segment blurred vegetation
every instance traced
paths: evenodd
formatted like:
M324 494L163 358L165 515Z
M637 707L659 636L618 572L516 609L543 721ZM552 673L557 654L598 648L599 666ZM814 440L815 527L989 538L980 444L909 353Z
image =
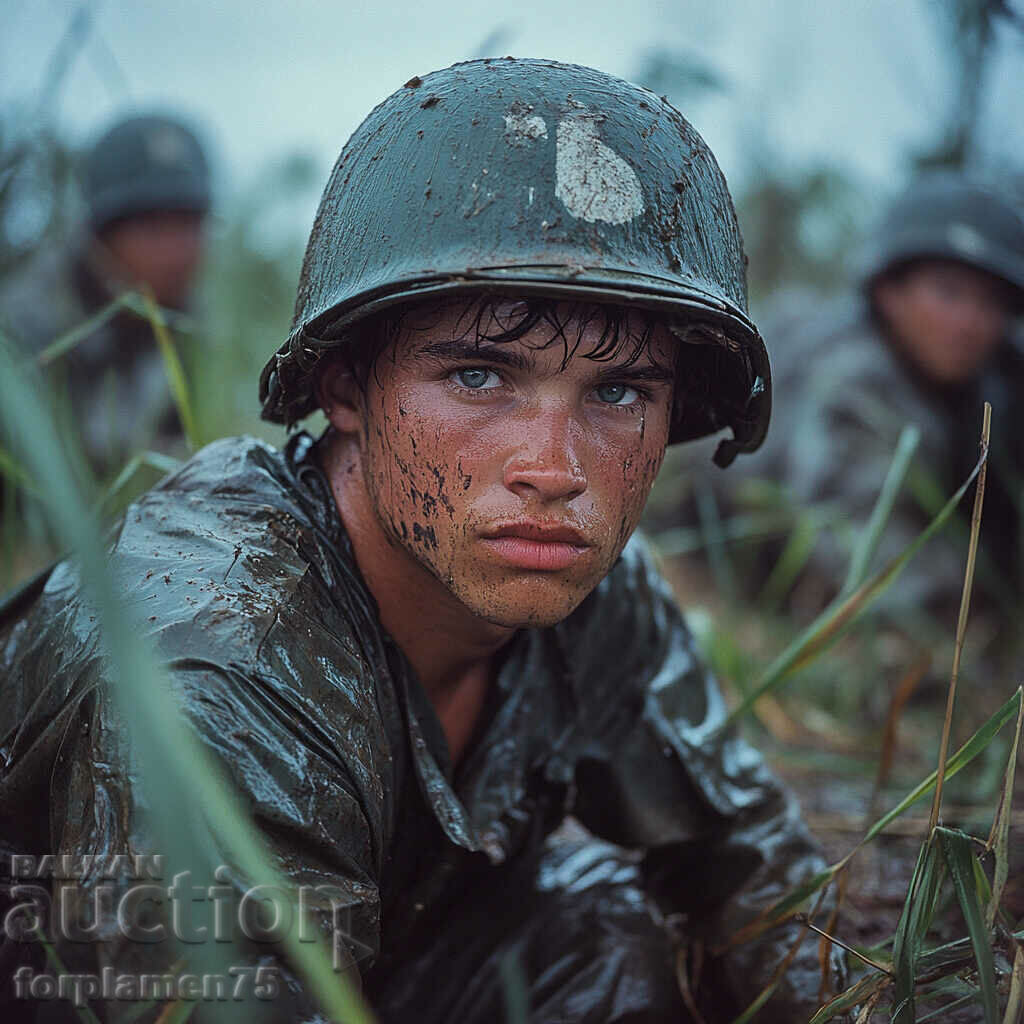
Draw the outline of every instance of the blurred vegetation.
M852 914L859 899L888 931L874 944L852 943L874 966L862 964L849 1004L889 1007L899 1021L913 1021L915 1003L949 1021L956 1002L976 1019L1011 1021L1024 996L1019 866L1009 846L1019 745L1020 692L1011 676L986 677L985 634L970 636L963 676L973 696L950 726L957 751L929 775L943 724L942 693L933 687L952 660L957 639L953 624L910 612L904 625L931 654L930 663L920 665L870 608L880 577L869 577L867 557L851 573L851 588L817 618L800 620L788 600L815 538L824 529L844 530L842 508L795 508L767 481L749 518L724 523L706 501L698 529L673 531L658 538L671 576L711 665L763 744L774 747L780 764L817 791L819 820L839 811L848 821L832 838L848 847L817 885L836 884ZM283 433L260 422L256 383L262 365L287 334L307 225L299 215L324 172L300 153L275 161L217 209L204 281L191 322L170 332L183 357L197 444L246 431L280 442ZM752 140L749 169L738 190L737 205L750 259L750 291L755 307L787 289L822 295L846 286L849 256L884 199L847 168L822 162L794 166L764 138ZM0 278L17 270L38 247L65 243L76 221L72 150L39 119L0 124ZM969 166L976 160L976 127L995 27L1022 22L1006 0L946 0L927 5L946 50L954 86L943 122L935 124L932 144L906 153L906 170ZM48 525L54 514L37 498L41 480L6 433L0 455L4 488L2 589L14 585L60 550L69 535ZM897 811L881 818L889 835L915 802L941 786L943 772L962 832L934 821L910 823L918 865L907 873L908 890L895 909L882 907L853 869L871 853L851 837L870 834L874 849L886 840L877 812L884 803ZM634 79L686 106L735 86L697 53L658 48L641 56ZM168 457L140 452L99 498L79 498L111 516L169 467ZM768 534L786 541L763 589L752 601L736 583L745 544ZM679 479L667 472L652 499L663 510L680 500ZM842 938L844 917L816 923ZM47 104L59 88L61 64L56 60ZM701 552L702 570L674 559ZM778 913L805 908L816 888ZM1017 877L1017 910L1004 905ZM34 456L41 467L54 455L44 450ZM870 549L872 536L852 539Z
M248 432L279 442L283 433L260 420L257 396L260 371L272 352L282 344L289 330L307 228L294 216L321 182L322 172L308 156L295 154L270 164L241 195L234 197L215 222L205 281L198 302L196 334L188 351L201 439L204 443L217 437Z

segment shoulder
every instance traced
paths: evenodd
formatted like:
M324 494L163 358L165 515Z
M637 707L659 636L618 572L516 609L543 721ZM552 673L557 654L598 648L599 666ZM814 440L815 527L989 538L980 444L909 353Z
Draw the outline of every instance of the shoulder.
M845 375L865 376L888 375L894 361L872 319L865 302L858 297L850 296L818 304L798 322L793 322L784 333L768 336L774 364L778 367L780 382L799 384L833 378L838 369Z
M780 340L773 351L781 368L775 390L776 399L768 448L783 460L789 457L791 446L824 445L823 451L845 438L876 438L890 449L908 421L924 426L930 421L930 413L907 369L883 337L862 300L849 299L823 308L792 339Z
M350 582L329 563L332 538L325 536L308 495L303 495L281 452L253 438L233 438L212 443L129 507L114 536L108 563L116 584L163 662L184 672L203 671L224 677L258 679L295 694L321 686L325 661L339 678L345 678L351 700L371 706L373 683L360 647L360 628L339 595ZM99 644L97 628L71 562L58 565L41 594L16 621L0 622L0 663L26 686L41 686L34 665L49 664L67 692L83 666L93 664Z
M288 749L288 769L301 775L311 763L327 765L333 781L355 794L368 820L380 825L395 729L382 688L392 685L375 652L379 628L324 521L317 521L316 497L297 481L284 454L252 438L235 438L209 445L129 508L114 538L108 565L138 627L167 671L185 712L204 741L242 771L257 797L265 789L259 767ZM0 702L0 764L23 765L23 772L50 770L40 760L57 754L67 721L91 705L94 693L106 694L108 681L98 623L72 561L59 564L30 606L0 617L0 677L4 678L4 702Z
M221 440L208 446L127 509L112 549L110 562L125 595L144 611L157 634L158 647L169 656L184 654L251 665L261 659L261 645L273 629L286 629L294 606L328 599L325 568L318 560L325 546L319 542L313 509L287 465L284 454L257 439L245 437Z

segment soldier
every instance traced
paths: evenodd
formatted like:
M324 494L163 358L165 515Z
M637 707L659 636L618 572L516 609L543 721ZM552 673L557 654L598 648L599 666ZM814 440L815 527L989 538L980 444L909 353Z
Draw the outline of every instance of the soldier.
M80 180L87 210L86 223L65 248L43 250L0 293L0 315L4 328L27 352L38 353L60 336L86 322L126 289L150 289L158 305L181 311L188 306L204 249L204 226L211 202L210 174L205 154L195 134L177 119L146 114L121 120L104 133L85 156ZM73 426L94 469L101 475L119 469L129 455L149 447L166 450L180 447L182 430L150 322L133 313L123 310L91 333L52 368L56 379L69 389Z
M859 291L802 317L789 311L774 337L774 382L779 401L768 441L737 477L710 481L730 513L743 509L744 477L780 482L796 507L832 508L841 519L822 532L795 600L814 610L841 588L855 537L870 517L905 424L920 429L920 441L910 474L885 528L876 563L882 565L912 541L977 462L983 401L994 406L992 451L986 493L977 596L992 607L1008 607L1020 596L1019 525L1024 454L1014 417L1024 390L1024 356L1014 333L1014 319L1024 307L1024 222L1011 201L990 188L960 176L940 174L916 182L892 204L862 252ZM908 567L879 603L884 616L893 617L926 609L954 618L963 585L966 543L963 531L948 530Z
M193 728L237 784L290 884L331 886L349 911L348 936L365 996L381 1021L500 1021L504 1014L503 966L514 957L524 978L531 1022L687 1020L675 970L679 942L704 942L709 953L699 992L708 1022L728 1020L763 989L800 932L792 922L726 952L735 931L823 863L791 797L725 723L725 707L644 544L632 535L667 445L731 428L716 457L724 464L761 443L770 412L767 352L746 313L744 259L732 202L711 152L677 110L647 91L586 67L512 59L470 61L409 82L372 112L344 147L325 191L305 255L292 332L261 376L264 417L289 426L319 408L329 423L320 438L297 432L282 452L245 437L214 443L128 509L110 558L123 588L137 595ZM0 621L0 649L8 697L0 708L0 810L9 849L71 853L147 850L141 804L73 568L65 562ZM815 942L806 942L758 1020L795 1022L812 1015L822 982ZM273 960L281 980L274 1020L314 1020L315 1009L284 961ZM551 834L571 813L594 835L555 843ZM124 963L130 943L110 930L105 962Z

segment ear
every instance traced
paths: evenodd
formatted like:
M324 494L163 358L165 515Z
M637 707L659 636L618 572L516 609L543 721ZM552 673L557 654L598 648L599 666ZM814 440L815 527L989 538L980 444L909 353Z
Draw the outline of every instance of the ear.
M326 356L318 370L316 385L316 395L318 403L328 421L341 434L356 435L361 428L363 394L355 378L343 359L337 356Z

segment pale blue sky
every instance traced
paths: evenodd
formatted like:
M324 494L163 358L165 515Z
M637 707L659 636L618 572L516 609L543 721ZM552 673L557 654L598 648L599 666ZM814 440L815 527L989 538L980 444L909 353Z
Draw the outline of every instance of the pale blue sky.
M502 5L457 0L356 2L349 5L303 0L286 4L237 0L162 0L158 3L97 0L89 36L66 74L50 116L77 142L88 138L127 105L174 107L193 117L214 144L224 182L237 186L270 158L298 148L314 155L324 178L344 139L371 107L409 78L476 54L485 37L502 28L498 52L575 61L633 78L645 50L665 44L693 52L724 75L729 90L683 109L712 146L734 186L746 176L763 145L794 167L825 156L852 169L869 184L890 191L901 182L908 146L927 143L950 89L936 43L937 31L924 0L850 0L841 4L810 0L586 0L528 0ZM57 46L79 4L63 0L2 0L4 30L0 44L0 100L7 109L33 110ZM1024 163L1024 121L1019 112L1024 88L1021 37L1007 31L988 90L984 120L986 145L1003 162Z

